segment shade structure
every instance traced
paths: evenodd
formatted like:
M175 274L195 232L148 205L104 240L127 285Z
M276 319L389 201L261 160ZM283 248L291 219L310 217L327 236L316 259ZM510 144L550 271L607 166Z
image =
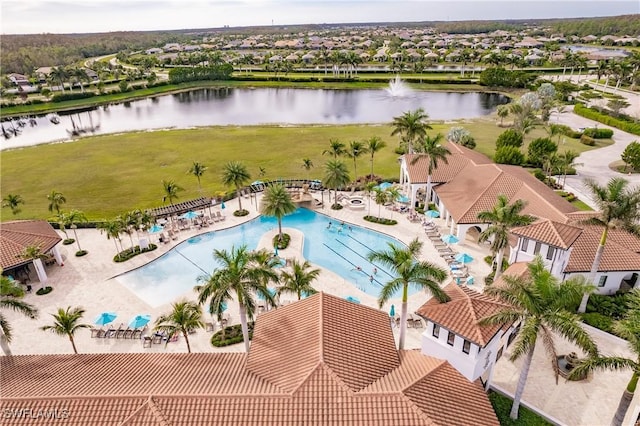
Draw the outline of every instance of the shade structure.
M455 258L456 261L464 264L472 262L474 259L473 257L466 253L460 253L456 255Z
M384 191L392 186L393 186L393 184L389 182L382 182L378 187L379 189Z
M268 287L270 288L267 288L268 293L272 296L270 297L275 297L277 293L276 289L274 288ZM257 295L260 300L265 300L265 297L260 293L257 294Z
M447 234L441 237L442 241L448 244L454 244L459 242L459 240L455 235L449 234Z
M102 326L110 323L117 318L117 314L112 312L103 312L98 316L94 322L97 326L98 325Z
M191 220L196 218L199 216L196 212L192 211L189 211L180 216L180 218L187 219Z
M148 324L151 319L151 316L147 314L143 315L138 315L133 318L129 323L128 326L131 328L138 328L143 327Z
M438 211L434 210L429 210L425 212L425 216L431 218L437 218L441 215L440 214Z
M352 296L348 296L344 299L346 300L353 303L358 304L360 304L360 300Z
M159 233L163 231L164 229L161 225L155 224L149 229L149 233L152 234Z
M392 304L390 310L389 315L392 317L396 316L395 315L395 305Z
M403 195L401 195L397 197L397 200L398 202L406 204L410 202L410 200L407 196Z

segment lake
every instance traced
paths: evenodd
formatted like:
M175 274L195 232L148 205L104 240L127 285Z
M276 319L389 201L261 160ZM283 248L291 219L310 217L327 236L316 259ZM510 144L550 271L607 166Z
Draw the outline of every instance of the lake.
M266 124L289 125L318 124L372 124L387 123L404 112L422 107L432 120L453 120L479 117L492 113L497 106L509 102L508 97L495 93L468 92L464 93L401 90L398 95L389 89L344 90L279 88L217 88L213 89L202 89L128 102L103 106L79 113L60 113L57 126L50 121L51 115L34 117L21 123L16 120L2 122L5 138L1 139L1 150L58 141L67 141L82 135L117 133L139 130L196 127L218 125L257 125ZM80 132L76 131L93 127L93 131ZM20 130L13 136L13 129Z

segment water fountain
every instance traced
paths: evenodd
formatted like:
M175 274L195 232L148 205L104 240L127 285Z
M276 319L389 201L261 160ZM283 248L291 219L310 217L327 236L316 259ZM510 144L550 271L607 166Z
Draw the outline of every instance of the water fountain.
M570 353L565 355L561 355L557 357L557 363L559 370L559 374L563 377L568 379L568 377L571 372L580 361L580 360L575 352ZM583 380L587 378L587 373L572 378L568 380L578 381Z
M385 91L392 97L405 97L409 95L412 91L408 85L401 80L399 75L396 75L396 77L389 81L389 87L385 88Z

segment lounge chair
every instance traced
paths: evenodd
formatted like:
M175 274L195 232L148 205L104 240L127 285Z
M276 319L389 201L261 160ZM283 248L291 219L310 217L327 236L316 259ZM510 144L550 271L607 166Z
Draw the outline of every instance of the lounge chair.
M226 220L226 216L222 215L220 211L217 211L216 214L217 218L218 216L219 221L223 221Z
M131 338L134 339L140 339L142 336L143 329L137 328L133 331Z
M116 335L119 329L123 327L123 325L122 323L117 331L115 328L111 327L106 331L104 337L107 338L112 338L116 337Z
M153 335L152 339L152 343L155 344L161 344L163 339L163 335L157 333Z
M129 327L124 331L123 336L123 338L126 339L132 339L133 337L134 330Z
M152 343L152 338L149 336L145 336L143 340L143 348L149 348L151 347L153 342Z
M104 331L102 328L97 328L91 327L91 338L98 338L103 337L105 332Z
M212 322L209 322L205 323L205 331L208 332L213 332L215 329L214 323Z
M116 339L119 339L124 337L125 330L126 330L123 324L122 323L116 332L115 335Z

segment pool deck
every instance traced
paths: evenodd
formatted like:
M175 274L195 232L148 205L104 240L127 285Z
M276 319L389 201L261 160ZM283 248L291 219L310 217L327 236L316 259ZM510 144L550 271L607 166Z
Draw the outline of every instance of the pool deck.
M51 314L60 307L79 306L85 309L85 323L89 324L103 311L114 311L119 315L113 324L128 323L136 314L151 314L152 320L170 311L169 303L155 308L139 298L125 286L111 278L141 266L157 258L179 243L199 234L235 226L258 216L256 204L261 200L259 194L256 201L243 199L243 205L251 214L242 218L233 217L232 213L237 207L236 200L229 201L225 210L226 220L212 224L208 228L181 231L176 239L167 244L157 242L157 237L152 235L150 240L158 245L157 249L120 264L112 262L116 251L114 243L96 229L78 229L77 233L80 244L90 254L80 258L73 256L78 246L59 246L64 260L64 266L54 265L47 268L48 282L55 289L47 296L36 296L35 290L41 286L36 279L31 283L35 291L25 296L25 301L36 306L41 313L38 319L30 320L12 312L5 313L14 331L11 347L13 355L40 354L69 354L72 350L68 339L40 330L41 326L51 323ZM525 393L525 400L543 409L566 424L596 424L609 423L630 373L601 373L584 382L555 385L552 374L543 356L544 348L540 347L537 351ZM331 210L325 192L324 207L317 208L316 212L330 216L337 222L351 223L388 234L406 243L418 236L425 243L421 257L446 269L447 265L438 255L419 223L411 223L404 214L382 208L381 216L398 220L395 226L372 224L362 219L369 208L353 210L347 207L337 211ZM88 330L80 330L75 338L78 351L82 353L159 352L186 352L186 345L181 337L178 342L143 348L140 340L108 339L92 339ZM315 288L341 297L354 296L367 306L378 307L376 298L363 292L343 278L321 267L322 272L314 284ZM469 265L469 272L477 279L473 287L481 291L489 266L481 259L490 253L487 245L479 246L469 238L453 246L455 251L468 253L476 259ZM506 389L515 389L519 363L511 363L506 356L499 361L493 382ZM209 342L211 332L200 330L189 338L193 352L243 352L244 345L238 344L223 348L213 348ZM279 257L301 259L303 240L301 233L291 230L292 240L289 248L279 251ZM599 340L610 353L628 353L622 342L602 335ZM420 348L422 329L408 328L405 349ZM409 312L413 312L430 297L421 291L409 297ZM228 309L232 324L239 323L237 303L231 302ZM276 231L270 231L261 238L259 247L270 248L270 241ZM388 313L392 303L399 310L400 300L395 298L381 308ZM447 233L442 219L434 219L442 233ZM196 292L190 291L181 297L196 300ZM281 298L283 303L293 302L295 296ZM372 201L371 213L377 216L378 208ZM213 321L207 312L203 321ZM123 241L126 248L130 243L126 236ZM314 197L320 200L320 193L315 193ZM399 331L394 330L397 339Z

